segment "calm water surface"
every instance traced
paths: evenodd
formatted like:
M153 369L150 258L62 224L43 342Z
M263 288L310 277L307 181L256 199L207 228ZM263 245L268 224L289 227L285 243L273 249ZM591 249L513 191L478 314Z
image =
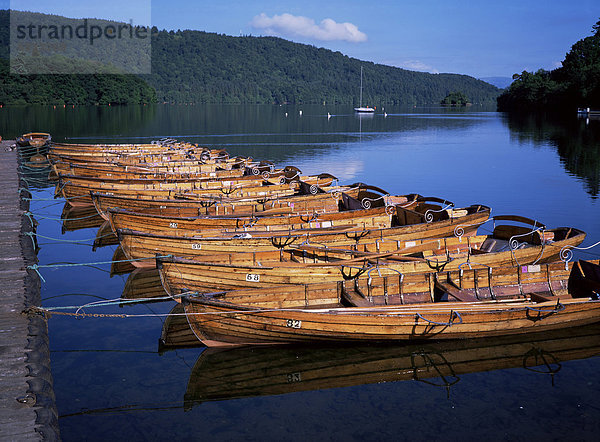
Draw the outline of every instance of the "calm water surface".
M52 199L53 191L36 176L30 177L34 199L30 206L38 221L39 264L89 263L86 267L43 267L42 299L45 307L74 306L114 299L115 305L85 308L86 313L136 315L128 318L108 317L78 319L54 314L49 321L52 367L61 434L64 440L482 440L596 440L600 431L599 328L595 327L523 340L497 340L409 346L248 349L224 352L206 351L203 347L159 348L165 316L176 304L168 300L132 305L119 303L130 273L113 274L109 263L117 246L91 247L99 229L87 213L69 215L91 224L75 230L64 230L60 219L65 201ZM458 206L480 203L493 207L493 214L517 214L537 219L549 226L575 226L588 232L585 247L600 241L600 122L571 119L556 122L542 118L514 118L474 107L464 110L387 108L383 114L359 118L349 108L318 106L154 106L105 108L0 108L0 132L6 139L31 130L51 132L55 140L74 142L144 142L166 136L226 149L231 153L272 160L279 166L295 165L305 173L330 172L344 184L361 181L400 194L414 192L453 200ZM600 246L576 253L579 258L599 258Z

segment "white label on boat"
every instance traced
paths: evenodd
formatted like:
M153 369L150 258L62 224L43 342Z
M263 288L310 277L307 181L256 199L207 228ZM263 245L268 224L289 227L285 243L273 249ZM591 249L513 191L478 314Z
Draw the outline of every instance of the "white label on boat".
M223 187L227 187L231 185L231 182L229 181L223 181L222 183Z
M175 222L170 222L169 227L171 228L175 228L175 230L178 226L179 225Z
M411 247L416 246L416 241L408 241L405 243L405 247Z
M246 281L251 282L259 282L260 280L260 275L258 274L246 274Z
M302 328L301 327L301 321L299 320L288 319L286 323L286 327L298 329Z
M302 381L301 377L301 373L291 373L287 374L287 382L290 383L300 382Z
M166 206L160 205L162 206L159 206L160 209L166 209Z
M531 265L527 266L523 266L522 269L523 273L535 273L540 272L541 268L540 265Z
M322 222L322 224L321 224L323 228L327 228L332 226L332 222L330 221L324 221L326 222Z
M201 248L201 244L197 243L192 243L192 249L195 250L200 250Z
M214 172L210 172L209 176L212 177L216 177L216 173Z

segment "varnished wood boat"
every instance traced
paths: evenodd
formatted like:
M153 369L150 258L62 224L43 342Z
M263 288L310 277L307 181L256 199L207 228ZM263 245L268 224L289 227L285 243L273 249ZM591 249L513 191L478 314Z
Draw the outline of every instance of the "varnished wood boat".
M31 133L27 133L22 135L16 139L16 144L21 147L28 147L39 148L45 145L51 141L51 135L48 133L41 133L33 132Z
M591 324L600 321L600 268L597 262L580 261L571 265L568 272L564 263L546 264L531 269L522 267L496 268L492 277L486 268L482 277L466 280L464 274L471 271L435 273L433 278L453 282L458 289L440 290L440 294L428 300L420 300L419 296L405 291L405 282L398 278L395 287L383 279L371 278L369 282L372 288L378 287L381 298L388 301L388 305L367 305L342 307L342 299L351 299L359 295L355 289L339 282L337 293L313 289L308 285L304 286L304 299L296 298L306 306L308 299L312 301L310 307L294 307L272 308L274 297L280 295L281 291L257 291L253 294L245 293L252 303L226 302L216 296L188 296L182 300L189 323L197 337L207 346L255 344L337 342L381 342L438 339L478 338L548 331ZM337 306L332 304L332 294L338 297ZM462 301L444 300L451 297ZM233 294L228 299L237 297Z
M191 371L184 399L186 410L204 402L286 394L298 392L402 381L422 382L432 385L450 388L461 380L461 375L513 368L522 370L521 375L531 378L559 372L563 362L588 358L600 355L599 323L586 326L568 328L555 331L489 338L426 342L389 345L356 345L280 346L251 346L207 349L202 352ZM184 326L163 328L164 350L190 345ZM179 309L174 309L172 320L176 325L180 322ZM172 338L168 332L173 329Z
M143 198L177 198L196 199L210 197L218 198L222 196L231 197L246 197L263 198L267 196L296 194L296 190L300 185L298 179L308 184L322 187L326 189L336 179L332 175L324 174L313 176L298 176L293 172L293 178L285 178L286 183L280 184L284 176L273 179L274 183L269 179L265 180L261 178L256 181L252 181L237 183L231 180L197 181L189 182L185 179L172 181L150 180L128 180L124 183L85 179L80 177L61 177L56 187L56 195L64 198L72 205L92 205L91 191L127 195Z
M265 268L259 273L265 277L279 273L276 269L289 267L295 272L301 272L297 263L311 263L309 271L326 271L313 264L335 258L354 259L358 264L362 255L366 262L378 264L377 257L387 256L387 259L394 259L394 255L409 255L424 258L421 263L412 263L405 266L388 266L398 271L418 271L436 263L453 268L468 262L481 266L514 265L546 262L556 259L563 248L577 246L585 239L585 233L577 229L569 228L534 230L522 226L498 225L490 235L471 236L475 232L467 231L468 235L456 235L461 226L456 224L454 231L446 231L447 235L437 235L433 222L431 232L423 231L420 239L411 239L410 229L392 228L379 230L380 234L362 238L354 232L346 230L335 233L294 231L294 236L277 236L274 230L271 237L250 237L224 239L205 237L181 237L138 232L129 230L117 230L121 246L129 259L142 261L134 263L139 266L150 266L152 262L147 259L156 255L170 255L200 261L209 266L213 263L225 263L252 268L259 266ZM502 216L496 219L525 222L527 218ZM430 239L455 234L453 238L448 237L434 241ZM208 281L199 281L197 285L202 285ZM227 274L229 269L220 269ZM524 229L530 233L524 236Z
M352 250L309 245L291 246L287 250L239 252L217 254L191 248L185 252L187 256L195 254L194 259L174 257L158 258L157 262L165 288L171 294L177 294L184 289L202 292L214 290L247 287L273 287L283 284L300 284L307 280L332 282L359 276L367 278L373 274L390 275L428 272L433 269L444 270L453 270L465 267L490 268L509 265L514 266L552 262L557 259L564 248L579 245L585 237L584 233L576 229L559 228L545 231L553 234L553 240L541 240L538 231L517 247L507 245L496 248L497 243L510 243L501 236L503 226L499 226L494 234L469 237L414 240L406 242L389 241L358 245ZM157 254L164 256L183 254L158 243L155 250L141 250L139 245L132 242L121 241L122 248L129 259L145 259L134 264L138 266L150 265L149 258Z
M261 168L258 174L254 174L250 169L218 170L214 167L210 171L193 173L187 172L147 172L131 171L119 172L94 169L96 168L82 169L72 168L74 175L58 173L58 179L80 185L95 187L97 183L101 183L100 187L110 184L116 185L121 184L186 183L193 183L192 189L197 188L203 189L221 187L232 187L255 186L259 183L283 184L288 183L295 179L310 179L302 176L300 170L292 166L288 166L282 169ZM81 170L88 170L89 174L80 174Z
M225 253L237 253L250 250L256 252L280 250L285 247L303 244L315 244L330 247L353 248L358 250L358 245L372 244L377 251L378 244L393 244L399 249L416 245L418 240L429 238L439 238L453 236L460 238L476 235L477 227L489 219L490 209L484 206L471 206L464 209L467 214L460 218L447 216L438 220L427 222L425 212L416 212L422 215L421 219L416 218L414 223L387 228L363 230L355 226L347 227L324 227L296 230L292 232L279 233L271 231L254 231L250 234L246 232L237 233L233 232L205 230L204 236L199 234L188 236L160 235L117 228L121 244L130 259L145 258L155 254L180 256L195 258Z
M250 215L216 215L185 217L175 216L176 211L169 216L147 213L131 212L123 209L109 208L108 215L113 229L128 229L153 233L172 232L182 236L202 235L206 236L206 232L226 231L237 232L271 231L269 232L284 231L289 232L301 229L329 227L358 226L362 229L389 227L396 225L396 207L409 208L426 204L425 200L417 195L390 196L377 193L367 188L359 189L357 199L343 191L338 201L338 207L329 205L322 210L314 209L304 212L279 213L274 215L267 213L257 213ZM361 201L372 201L371 208L364 208ZM327 208L335 210L326 211Z
M125 195L110 195L105 193L91 192L92 201L97 211L103 218L108 219L108 208L120 208L131 212L146 213L165 216L169 214L179 217L218 215L242 215L251 216L257 214L290 214L294 212L302 212L319 210L332 211L338 207L338 201L341 196L341 191L352 194L358 194L359 187L338 186L330 187L327 192L319 190L317 194L305 193L300 186L295 194L290 195L259 198L227 198L223 196L218 198L210 197L199 199L143 199L135 198Z
M173 139L164 139L146 143L125 143L113 144L103 143L97 144L75 143L62 143L52 142L51 150L59 154L67 154L71 153L84 154L91 156L102 156L103 153L116 153L120 154L135 153L156 153L171 152L185 150L193 154L203 153L205 158L221 158L228 155L224 149L212 149L206 146L201 146L195 143L184 142Z
M246 161L240 160L239 167L235 167L237 163L228 163L226 168L221 163L201 164L194 164L186 166L175 166L169 167L168 165L160 166L144 167L135 165L131 166L115 164L95 163L86 163L56 162L52 164L53 173L57 177L60 175L67 175L84 177L130 179L135 179L148 177L153 178L161 178L166 179L173 177L186 176L192 178L218 178L239 177L243 176L246 171Z
M58 171L64 168L64 164L68 164L105 167L114 166L118 168L147 168L165 171L195 172L216 170L239 169L247 166L249 160L241 158L218 157L213 159L209 155L206 160L203 153L191 154L186 151L179 151L166 153L131 153L127 154L121 153L105 153L91 156L84 154L70 153L69 155L52 153L47 154L48 161L53 164L57 164Z
M371 230L449 220L454 223L470 224L469 216L479 212L479 216L488 209L480 205L458 210L451 209L453 203L435 197L423 197L415 194L396 196L391 196L380 193L378 188L367 186L359 189L359 194L356 198L350 193L342 192L338 210L329 212L313 210L303 213L295 213L274 215L264 214L256 214L249 216L206 216L184 217L166 216L133 212L117 209L109 209L109 218L115 231L124 229L159 234L165 232L178 236L215 237L241 233L262 236L271 236L276 232L286 231L288 236L297 235L297 231L307 229L328 229L332 228L358 230L366 237ZM426 230L438 225L432 223ZM484 215L484 222L489 218Z
M55 156L75 156L83 158L90 158L103 159L128 156L163 155L184 153L190 156L196 156L203 160L220 159L228 158L227 152L221 149L211 149L191 143L183 142L177 142L173 140L173 142L165 143L125 144L79 144L53 143L48 154Z

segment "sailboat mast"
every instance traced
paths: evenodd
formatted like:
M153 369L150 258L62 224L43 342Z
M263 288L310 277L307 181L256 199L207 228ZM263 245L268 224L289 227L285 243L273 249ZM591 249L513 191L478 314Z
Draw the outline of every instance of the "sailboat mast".
M363 81L363 69L361 65L360 87L360 94L359 103L359 107L362 107L362 99Z

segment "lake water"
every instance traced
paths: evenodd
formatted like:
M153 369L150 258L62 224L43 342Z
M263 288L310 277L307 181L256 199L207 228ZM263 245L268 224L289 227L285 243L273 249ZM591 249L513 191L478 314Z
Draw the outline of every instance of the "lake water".
M91 248L99 228L89 213L71 214L89 226L65 231L60 219L65 201L55 199L39 174L28 177L34 190L31 209L38 223L39 265L58 265L40 268L44 307L76 306L104 300L115 301L111 306L85 307L85 313L124 314L134 317L85 317L53 315L49 321L52 372L63 440L476 440L596 440L600 432L599 327L592 327L528 339L498 340L400 346L248 349L222 352L206 351L204 347L166 348L158 346L166 316L176 304L165 300L128 305L120 301L130 273L110 274L115 245ZM0 132L6 139L28 131L49 131L57 141L123 143L172 137L275 162L278 166L295 165L307 174L330 172L344 184L362 181L396 194L415 193L446 198L461 206L479 202L493 208L492 214L517 214L536 219L550 227L573 226L588 232L583 248L600 241L600 121L570 119L555 121L541 117L512 117L476 107L462 109L388 108L372 116L357 117L350 108L321 106L181 106L159 105L139 107L33 107L0 109ZM599 246L576 253L579 258L599 258ZM90 266L57 266L68 263L86 263Z

